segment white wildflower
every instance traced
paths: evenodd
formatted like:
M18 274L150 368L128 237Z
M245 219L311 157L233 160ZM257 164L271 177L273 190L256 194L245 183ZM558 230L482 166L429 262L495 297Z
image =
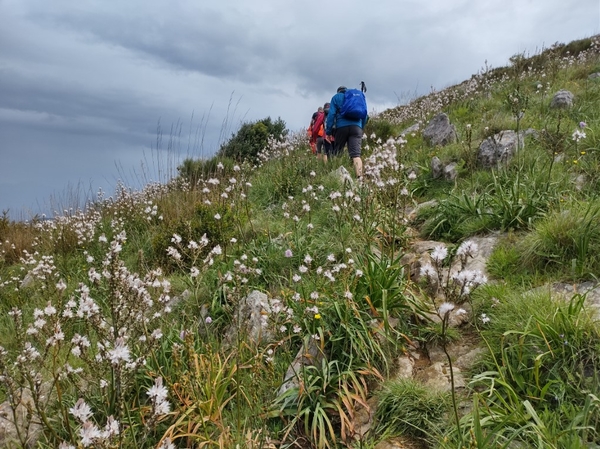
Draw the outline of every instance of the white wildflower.
M177 447L171 442L170 438L166 437L157 448L158 449L174 449Z
M441 317L445 317L446 315L447 314L455 308L454 304L447 302L445 302L440 305L438 312Z
M94 444L94 440L98 439L101 435L100 431L95 424L89 421L85 421L79 431L79 434L81 438L81 443L83 447L87 447Z
M155 380L154 385L147 390L147 395L155 401L163 401L168 397L168 392L167 388L163 385L163 381L162 377L157 377Z
M113 365L117 365L121 361L130 362L130 351L122 338L118 338L115 345L113 349L109 350L107 354L109 359Z
M430 279L437 277L437 272L434 267L430 264L426 264L420 267L420 275L426 277Z
M459 247L456 254L459 256L469 256L473 257L476 253L478 249L478 245L473 241L472 240L468 240L464 242L459 246Z
M93 414L91 409L88 404L86 404L82 397L75 404L74 406L69 409L69 412L77 419L82 423L88 420L91 415Z
M431 256L432 259L437 262L441 262L442 261L447 257L448 251L446 247L442 245L439 245L432 251Z

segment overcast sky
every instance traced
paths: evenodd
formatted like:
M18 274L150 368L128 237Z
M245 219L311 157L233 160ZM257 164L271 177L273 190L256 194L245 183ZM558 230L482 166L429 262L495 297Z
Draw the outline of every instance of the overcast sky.
M0 0L0 211L9 209L12 219L25 219L36 213L47 213L73 205L74 200L92 196L101 188L111 196L119 178L132 187L174 176L177 163L186 157L210 157L242 122L280 116L292 131L307 126L315 109L330 99L339 85L354 87L365 80L370 110L380 111L416 96L461 82L485 66L506 66L510 57L518 53L532 54L557 42L565 43L600 33L600 0L302 0L169 0Z

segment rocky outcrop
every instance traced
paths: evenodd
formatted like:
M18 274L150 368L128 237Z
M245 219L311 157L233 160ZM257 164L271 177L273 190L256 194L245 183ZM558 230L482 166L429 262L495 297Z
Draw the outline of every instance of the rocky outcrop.
M424 240L413 243L400 260L400 263L405 266L410 277L413 281L418 282L421 276L420 271L421 267L431 263L430 253L442 243L436 241ZM490 256L500 237L499 234L493 234L486 236L468 238L478 246L472 257L468 259L464 268L465 270L478 271L487 276L486 266L487 260Z
M443 170L443 165L440 159L436 156L434 156L431 161L431 174L433 179L438 179L442 176Z
M572 108L573 104L574 96L570 91L566 90L559 90L553 97L551 101L550 107L556 109L568 109Z
M314 339L310 338L307 344L300 349L286 372L283 383L279 390L279 396L291 389L299 386L299 379L305 366L316 366L320 365L325 356L323 349Z
M0 447L4 448L19 447L35 447L42 432L42 427L38 418L36 417L34 401L30 389L22 389L15 407L8 400L0 405Z
M517 132L510 130L506 130L485 139L480 145L477 156L477 163L484 168L494 168L501 164L505 164L509 162L516 153L524 147L524 142L525 132Z
M594 314L596 319L600 319L600 283L599 283L589 281L578 284L562 283L555 283L532 290L533 293L548 292L555 298L561 298L568 301L576 295L585 295L585 306Z
M238 308L233 315L234 319L232 325L226 330L225 339L229 344L234 344L240 336L251 341L255 344L260 344L273 341L276 339L274 330L269 327L266 319L272 312L272 306L266 294L256 290L251 292L248 296L240 301Z
M444 113L440 113L433 118L424 129L422 134L425 141L432 146L444 146L456 142L457 136L455 126L451 124L448 116Z
M436 156L432 158L431 165L431 172L433 179L438 179L443 177L446 181L452 181L456 179L458 175L457 169L458 165L454 162L444 166L440 159Z
M402 136L406 136L406 135L415 133L419 131L420 130L420 126L419 123L417 123L403 130L400 134Z
M453 181L457 178L458 174L458 164L455 162L451 162L451 163L445 166L443 170L443 176L446 181Z

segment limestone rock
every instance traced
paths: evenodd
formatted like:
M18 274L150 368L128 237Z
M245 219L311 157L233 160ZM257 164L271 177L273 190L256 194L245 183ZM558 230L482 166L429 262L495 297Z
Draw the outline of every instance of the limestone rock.
M489 137L482 142L478 150L477 159L478 164L484 168L494 168L500 164L509 162L517 151L524 147L524 139L525 133L521 132L517 133L511 130L505 130L493 136Z
M487 262L499 240L500 236L497 234L491 234L491 235L479 237L471 237L467 240L476 244L477 248L472 257L468 258L464 268L465 270L478 271L487 276L486 266Z
M431 161L431 174L433 179L437 179L441 177L443 173L443 165L440 159L436 156L434 156Z
M233 324L228 328L225 334L225 340L230 344L235 344L238 338L238 332L245 338L249 339L256 344L273 341L275 339L274 330L269 328L265 319L272 311L271 303L266 294L256 290L251 292L248 296L240 301L238 308L233 314L234 320Z
M600 318L600 284L594 282L588 281L577 284L561 283L555 283L537 288L531 291L533 293L544 291L551 293L553 297L557 297L565 299L567 301L577 294L586 295L585 300L585 306L598 318Z
M451 181L455 180L458 174L457 169L457 163L453 162L445 166L443 164L439 158L436 156L431 159L431 174L433 179L438 179L442 177L447 181Z
M431 120L423 131L423 138L432 146L444 146L456 142L457 136L455 126L451 124L448 116L444 113L440 113Z
M439 204L437 200L430 200L416 205L413 207L409 206L406 211L406 216L409 221L413 221L423 209L435 207Z
M411 356L405 355L401 355L397 360L397 366L395 372L395 378L400 379L411 379L413 376L414 365L414 361Z
M414 133L418 131L419 131L420 127L419 123L417 123L405 129L401 132L401 136L405 136L405 135Z
M279 394L280 395L293 388L298 387L299 383L299 378L305 366L316 366L320 365L325 356L323 349L314 339L310 338L306 347L302 347L297 354L294 360L288 368L286 372L282 386L280 387Z
M457 163L453 162L444 167L443 172L444 179L447 181L453 181L457 178L458 174L457 167L458 167Z
M415 378L427 386L440 391L450 391L452 383L451 385L450 367L445 363L441 362L436 362L416 374ZM464 377L458 367L454 366L453 369L455 388L464 388L466 384Z
M33 284L35 280L32 274L31 273L27 273L27 274L20 284L20 288L23 289L27 288L33 285Z
M574 95L570 91L566 90L559 90L554 96L551 101L550 107L553 108L566 109L570 109L573 105Z
M33 402L33 398L29 389L25 389L21 390L21 398L13 413L13 408L10 403L6 401L0 405L0 447L7 448L16 447L20 447L19 434L25 442L25 447L34 447L42 432L42 426L35 417L35 407Z

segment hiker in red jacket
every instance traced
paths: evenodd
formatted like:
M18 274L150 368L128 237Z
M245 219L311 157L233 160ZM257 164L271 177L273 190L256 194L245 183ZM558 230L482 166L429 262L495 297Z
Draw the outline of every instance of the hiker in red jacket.
M324 129L323 125L324 121L324 115L323 108L319 107L317 111L313 115L308 129L309 141L313 154L318 154L319 143L322 148L322 142L324 134Z

